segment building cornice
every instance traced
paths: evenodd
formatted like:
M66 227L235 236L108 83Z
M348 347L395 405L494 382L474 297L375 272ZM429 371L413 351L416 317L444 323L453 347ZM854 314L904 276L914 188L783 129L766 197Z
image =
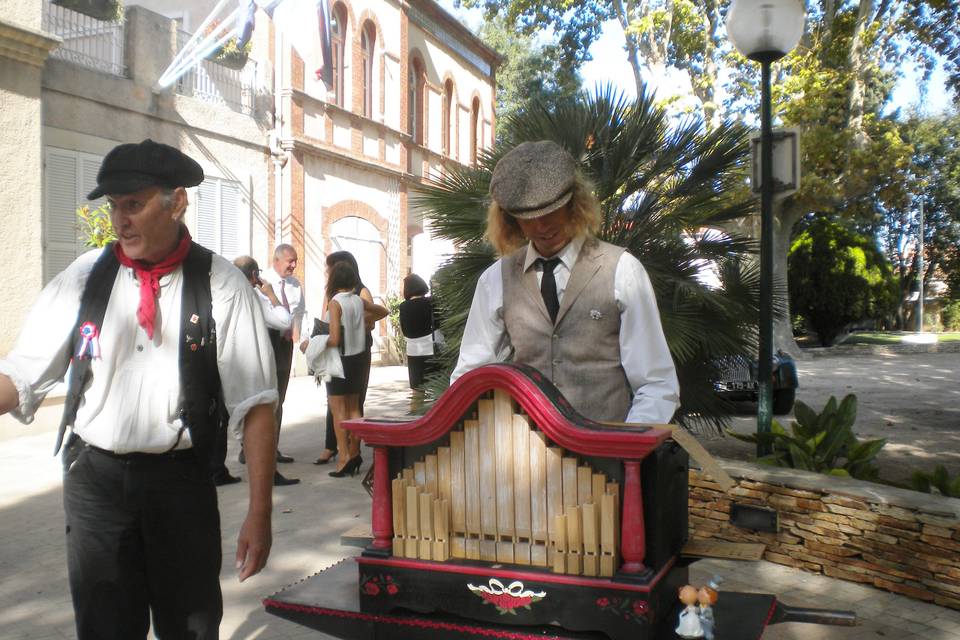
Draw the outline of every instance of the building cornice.
M0 19L0 57L42 68L50 52L63 42L60 38L43 32L34 30Z
M425 13L440 23L445 27L452 30L460 37L470 43L472 49L490 64L492 71L503 62L503 57L439 4L434 0L407 0L407 4Z

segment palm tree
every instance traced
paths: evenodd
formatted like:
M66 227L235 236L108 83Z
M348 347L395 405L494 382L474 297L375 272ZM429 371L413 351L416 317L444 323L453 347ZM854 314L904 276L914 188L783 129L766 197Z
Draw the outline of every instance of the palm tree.
M723 225L753 212L753 202L745 188L746 128L729 123L707 132L699 117L672 122L647 91L632 101L608 87L557 105L537 105L501 123L501 138L493 149L481 157L476 167L457 166L419 190L413 202L423 210L435 233L454 242L458 249L438 273L434 293L442 312L447 348L442 357L445 372L435 377L429 389L435 394L443 389L457 358L460 340L479 274L498 257L483 238L490 176L498 159L521 142L552 138L571 152L595 185L603 216L600 238L626 248L642 262L653 283L668 344L676 364L681 387L681 407L676 419L686 425L722 426L732 408L713 394L716 357L734 354L749 355L756 336L758 274L754 261L744 259L755 250L751 242L730 232L719 232ZM703 267L713 265L720 286L702 283Z

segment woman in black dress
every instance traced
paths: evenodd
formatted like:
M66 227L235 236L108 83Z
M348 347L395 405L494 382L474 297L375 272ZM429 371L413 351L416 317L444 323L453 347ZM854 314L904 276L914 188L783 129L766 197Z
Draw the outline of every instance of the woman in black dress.
M364 354L364 368L361 378L361 385L359 393L360 416L363 416L363 408L368 385L371 362L371 353L373 342L372 330L377 322L388 314L384 308L382 313L365 313L366 339ZM359 268L355 258L349 251L336 251L326 256L326 270L328 278L333 266L339 262L345 262L357 273L358 283L353 292L368 302L373 303L373 298L370 291L359 278ZM332 413L328 407L326 418L325 449L313 464L326 464L337 455L337 444Z

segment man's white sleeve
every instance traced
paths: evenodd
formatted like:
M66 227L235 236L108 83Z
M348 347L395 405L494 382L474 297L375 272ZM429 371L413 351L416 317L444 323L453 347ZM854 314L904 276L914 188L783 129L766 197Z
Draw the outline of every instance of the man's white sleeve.
M0 363L0 373L10 378L18 392L19 405L9 414L26 424L32 422L37 408L49 392L63 379L71 359L72 332L78 316L81 295L90 272L101 252L97 250L85 253L45 286L29 312L13 350Z
M649 277L640 262L628 252L624 252L617 266L614 281L614 294L621 312L620 347L622 365L635 396L625 421L644 423L668 424L679 405L679 385L674 364L666 342L661 323L655 295Z
M468 317L460 349L459 359L450 379L451 384L464 374L483 365L504 360L509 348L503 317L503 297L501 267L499 259L485 271L479 278Z

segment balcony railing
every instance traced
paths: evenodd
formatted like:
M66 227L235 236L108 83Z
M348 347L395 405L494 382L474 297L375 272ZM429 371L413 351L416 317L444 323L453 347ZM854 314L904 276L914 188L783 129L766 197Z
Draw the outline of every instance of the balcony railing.
M209 103L222 105L240 113L251 114L254 109L254 102L257 83L257 63L250 59L242 69L232 69L210 60L204 60L177 80L176 92L181 95L193 97ZM178 34L178 51L188 42L192 34L180 30Z
M44 0L43 30L61 37L64 43L51 53L52 57L62 59L86 67L118 76L125 76L126 70L124 59L124 21L102 21L51 3Z

